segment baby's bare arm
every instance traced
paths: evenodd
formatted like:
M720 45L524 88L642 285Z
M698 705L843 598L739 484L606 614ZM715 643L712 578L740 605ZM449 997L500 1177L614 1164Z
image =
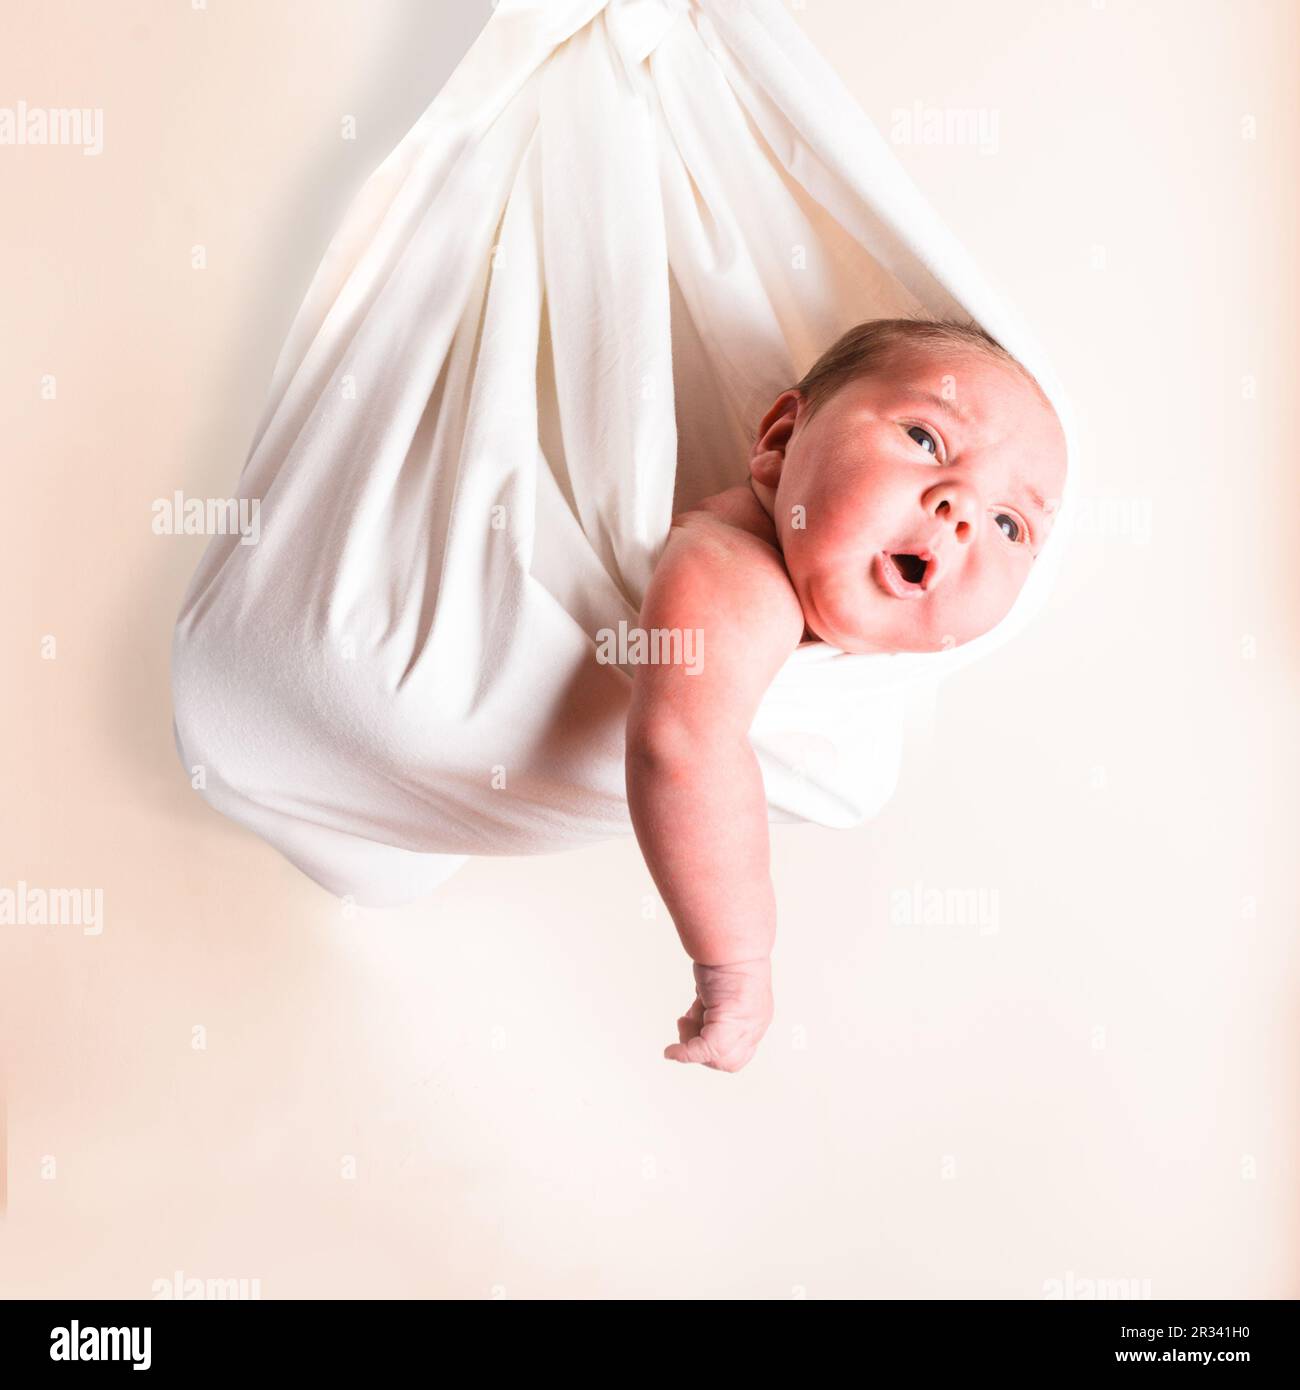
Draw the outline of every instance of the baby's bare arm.
M693 629L702 635L700 670L694 674L684 665L641 665L636 668L627 729L626 770L630 813L643 855L689 955L697 962L697 985L710 984L715 991L748 962L750 976L764 975L775 934L775 899L770 877L767 807L761 773L747 733L766 688L803 635L804 618L778 551L757 536L706 513L691 512L677 519L647 592L640 618L642 629ZM701 988L697 1006L708 1007L707 989Z

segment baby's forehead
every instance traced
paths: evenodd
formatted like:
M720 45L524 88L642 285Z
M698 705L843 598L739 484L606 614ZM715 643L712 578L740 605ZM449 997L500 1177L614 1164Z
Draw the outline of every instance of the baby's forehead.
M884 364L883 380L891 390L936 395L954 411L976 423L993 424L997 416L1015 415L1035 417L1059 432L1060 426L1054 409L1035 382L1013 359L1007 359L975 347L925 347L905 347Z
M882 364L880 376L894 386L914 385L923 389L944 391L953 398L963 391L973 395L986 396L1009 389L1036 394L1036 389L1015 363L972 345L922 344L901 344L892 351Z

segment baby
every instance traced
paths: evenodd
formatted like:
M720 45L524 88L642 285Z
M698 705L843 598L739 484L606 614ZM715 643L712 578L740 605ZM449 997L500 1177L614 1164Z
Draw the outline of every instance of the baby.
M773 1016L770 957L776 931L765 790L748 732L766 688L798 644L820 640L849 653L928 652L964 643L992 629L1009 611L1047 535L1066 474L1066 443L1056 414L1030 375L995 341L974 325L894 319L870 321L848 331L766 411L749 455L750 482L726 490L675 516L639 615L642 629L695 629L703 634L703 660L694 665L646 664L636 667L625 741L630 816L646 862L694 966L696 995L664 1057L735 1072L752 1057Z

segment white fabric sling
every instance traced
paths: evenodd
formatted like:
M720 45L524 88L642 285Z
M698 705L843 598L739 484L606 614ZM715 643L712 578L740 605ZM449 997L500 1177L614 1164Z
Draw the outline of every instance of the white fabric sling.
M376 906L423 897L471 855L550 853L629 833L622 741L633 667L597 661L598 633L633 624L675 510L747 478L747 453L762 413L846 327L870 317L970 316L1036 375L1066 427L1070 474L1057 523L1010 615L990 634L955 650L925 655L853 656L816 642L796 649L765 696L751 730L773 821L849 827L880 811L895 787L908 697L1011 638L1042 605L1058 563L1079 468L1068 404L1042 352L912 185L875 128L777 0L501 0L481 35L425 114L355 197L311 285L280 355L237 496L260 503L260 537L215 536L185 597L173 647L175 732L185 768L202 767L209 803L259 834L328 890Z

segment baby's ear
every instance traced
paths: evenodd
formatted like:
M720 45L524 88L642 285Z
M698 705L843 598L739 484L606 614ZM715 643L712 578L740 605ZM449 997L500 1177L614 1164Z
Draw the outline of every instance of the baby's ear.
M796 387L781 393L763 417L749 457L750 474L755 481L772 488L777 486L784 461L785 451L789 443L799 411L800 393Z
M749 461L749 468L751 475L756 482L774 489L778 486L784 460L784 450L779 450L755 448L751 453Z

